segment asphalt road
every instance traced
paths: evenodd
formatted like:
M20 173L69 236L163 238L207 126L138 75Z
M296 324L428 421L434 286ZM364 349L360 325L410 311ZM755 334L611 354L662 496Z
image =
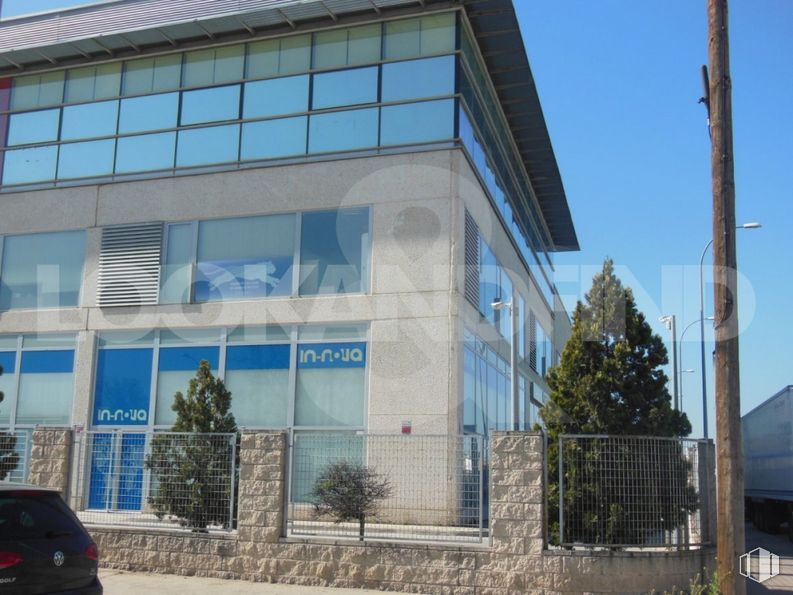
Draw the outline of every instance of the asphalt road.
M342 589L318 587L310 587L228 580L189 577L161 574L133 573L104 569L100 569L99 575L106 595L138 595L145 593L160 595L233 595L298 595L302 594L349 595L360 595L368 593L381 593L377 591L354 589Z
M786 594L793 593L793 543L787 537L786 533L770 534L757 531L751 523L746 523L746 552L758 547L762 547L780 557L780 575L759 584L747 578L747 595L765 595Z

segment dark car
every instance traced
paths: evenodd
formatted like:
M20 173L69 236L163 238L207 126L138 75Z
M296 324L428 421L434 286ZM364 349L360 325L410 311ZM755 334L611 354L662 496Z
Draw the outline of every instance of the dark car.
M98 577L98 551L96 545L75 515L63 501L57 491L19 484L0 482L0 594L29 595L50 594L73 595L95 595L104 592Z

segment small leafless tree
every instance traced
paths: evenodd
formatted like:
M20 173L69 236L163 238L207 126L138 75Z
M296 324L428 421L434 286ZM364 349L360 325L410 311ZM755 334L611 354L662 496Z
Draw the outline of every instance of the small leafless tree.
M333 516L336 523L355 520L359 521L359 539L363 542L366 519L375 514L378 502L390 496L391 488L389 481L378 474L372 469L359 464L344 462L336 462L326 466L316 481L312 493L315 511L319 515Z

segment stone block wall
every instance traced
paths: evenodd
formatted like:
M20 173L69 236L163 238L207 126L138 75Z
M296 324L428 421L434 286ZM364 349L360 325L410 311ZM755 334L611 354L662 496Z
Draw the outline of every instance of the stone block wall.
M66 499L69 482L69 475L71 459L72 433L69 429L40 427L33 430L31 449L28 480L30 484L57 489Z
M495 434L491 444L491 543L479 546L285 538L286 442L284 433L243 433L240 456L239 527L235 534L205 534L171 530L87 527L99 546L102 566L119 569L316 586L353 587L421 593L473 595L600 593L646 593L688 586L689 580L713 563L713 549L673 552L612 552L544 550L543 438L539 435L520 433ZM52 449L48 453L59 456L64 450ZM37 456L46 454L44 450L36 450Z

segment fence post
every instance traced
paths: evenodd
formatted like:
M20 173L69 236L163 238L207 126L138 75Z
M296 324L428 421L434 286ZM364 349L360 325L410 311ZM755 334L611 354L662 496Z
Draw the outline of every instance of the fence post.
M564 541L564 510L563 506L564 500L563 465L563 436L559 435L559 442L558 455L559 477L558 481L559 489L559 546L563 545Z
M234 530L234 513L236 490L235 491L237 477L236 472L236 434L229 434L230 458L230 465L229 469L230 473L230 488L229 511L229 530Z

